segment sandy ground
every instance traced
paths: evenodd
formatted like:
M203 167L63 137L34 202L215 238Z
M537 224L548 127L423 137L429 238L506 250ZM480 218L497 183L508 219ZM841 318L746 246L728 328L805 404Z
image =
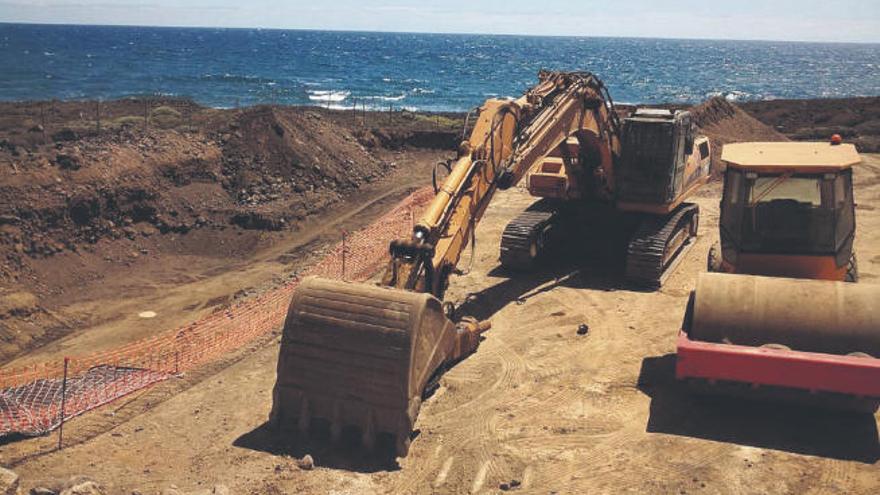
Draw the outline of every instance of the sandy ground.
M494 323L479 351L444 375L440 389L422 408L411 453L394 466L376 465L360 451L344 452L319 445L289 445L263 428L270 406L279 341L245 352L227 367L219 365L187 379L201 383L172 393L175 383L165 383L130 401L146 412L125 416L126 403L70 422L67 435L88 439L61 451L19 461L15 467L27 488L87 473L107 486L111 493L155 493L173 484L187 491L220 483L237 493L495 493L506 483L525 493L875 493L880 483L880 444L876 416L822 413L815 410L688 395L673 381L674 340L695 275L704 269L706 252L717 238L718 184L696 198L702 209L701 233L693 249L661 290L650 294L617 288L614 281L558 264L539 275L510 278L497 268L497 247L504 224L533 200L519 189L500 193L480 224L473 272L453 280L448 298L460 301L473 294L467 307ZM863 283L880 283L880 156L872 155L857 172L858 252ZM54 443L53 437L3 445L0 455L8 461ZM294 458L312 453L317 466L312 472L297 469ZM589 324L590 334L580 337L575 331L580 322Z

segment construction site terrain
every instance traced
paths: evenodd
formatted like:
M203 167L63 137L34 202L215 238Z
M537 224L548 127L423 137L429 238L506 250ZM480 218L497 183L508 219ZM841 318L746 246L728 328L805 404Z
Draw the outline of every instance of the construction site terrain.
M0 461L21 475L24 488L56 486L76 474L94 478L110 493L159 493L173 485L186 493L225 484L232 493L713 493L873 493L880 484L878 416L833 413L798 407L692 395L674 380L675 340L697 274L706 269L706 253L718 237L720 183L714 181L693 200L701 207L700 233L692 250L658 292L636 291L622 285L612 270L589 260L559 258L533 274L510 274L499 268L498 247L505 224L535 200L519 187L497 194L477 230L475 250L461 261L468 274L453 278L448 294L461 313L491 319L493 325L477 353L450 369L421 411L409 455L390 464L356 448L292 442L266 428L278 351L277 333L192 372L116 401L65 424L65 448L54 452L57 436L6 440L0 447ZM462 116L384 115L268 107L221 111L165 103L144 130L141 102L107 104L102 133L82 113L87 104L54 104L55 129L43 125L38 104L9 104L0 123L0 199L3 215L0 219L0 323L3 329L0 357L8 365L24 365L111 348L181 325L286 281L340 238L342 231L363 227L417 187L427 184L435 162L452 157L461 132ZM858 232L856 242L862 283L880 283L880 156L867 153L855 172ZM783 140L796 123L761 122L724 100L713 100L695 109L697 124L717 144L750 140ZM306 454L314 458L314 470L300 467Z

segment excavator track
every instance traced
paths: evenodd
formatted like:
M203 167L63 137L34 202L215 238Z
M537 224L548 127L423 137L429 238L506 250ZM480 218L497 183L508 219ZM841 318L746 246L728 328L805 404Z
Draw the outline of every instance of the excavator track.
M500 260L504 268L521 271L527 271L533 269L545 251L558 214L557 210L545 201L539 201L530 207L508 223L503 232L500 247Z
M692 244L692 240L696 235L699 210L698 204L684 203L669 215L661 217L651 217L644 220L639 226L628 245L625 269L625 277L631 284L653 289L659 288Z

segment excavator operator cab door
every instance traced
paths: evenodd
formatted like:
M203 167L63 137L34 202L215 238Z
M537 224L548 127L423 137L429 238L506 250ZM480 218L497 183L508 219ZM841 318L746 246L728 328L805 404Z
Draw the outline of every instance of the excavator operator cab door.
M752 172L728 167L725 177L720 221L722 256L726 263L737 265L737 259L741 253L754 254L800 256L833 256L838 268L847 263L851 256L855 229L852 183L852 169L847 169L836 173L814 174L801 174L796 171L772 174Z
M622 139L621 157L616 177L618 188L618 199L622 202L661 205L673 202L682 192L687 161L693 147L695 136L690 112L674 111L663 109L638 109L632 116L624 120Z

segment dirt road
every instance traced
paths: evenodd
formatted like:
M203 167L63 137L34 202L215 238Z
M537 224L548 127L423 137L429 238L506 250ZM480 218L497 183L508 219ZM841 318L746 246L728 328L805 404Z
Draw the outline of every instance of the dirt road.
M497 247L504 224L532 200L517 189L499 194L478 228L476 258L472 272L453 281L448 298L462 302L470 294L468 307L494 323L479 351L446 374L437 393L423 406L410 455L394 467L375 465L360 453L343 454L319 445L289 445L262 428L269 411L278 345L276 341L233 365L85 443L20 463L16 468L28 488L80 473L95 477L114 493L154 493L173 484L186 491L221 483L236 493L495 493L506 487L525 493L875 493L880 483L880 448L876 417L826 414L806 409L689 396L673 382L674 340L695 275L704 269L706 251L717 238L718 184L696 199L702 210L701 234L690 254L659 292L645 293L618 288L614 280L560 263L543 275L510 278L498 269ZM880 156L873 155L856 171L859 233L856 243L863 283L880 283ZM41 439L3 446L0 455L7 458L53 439ZM299 470L292 458L312 453L318 466L312 471ZM70 422L71 435L95 425L88 417ZM589 324L589 334L580 337L575 331L580 323ZM157 397L164 383L137 401Z

